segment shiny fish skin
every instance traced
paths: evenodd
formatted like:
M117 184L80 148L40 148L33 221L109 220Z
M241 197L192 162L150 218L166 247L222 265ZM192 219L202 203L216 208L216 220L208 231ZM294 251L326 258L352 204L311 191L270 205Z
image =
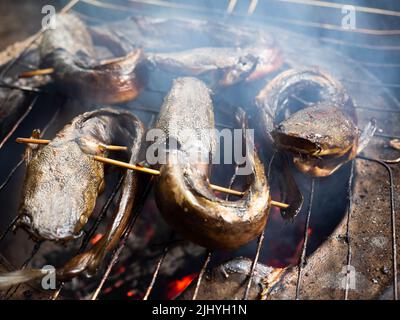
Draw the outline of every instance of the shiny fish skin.
M50 143L36 151L31 160L28 164L22 194L22 200L20 208L21 219L18 224L24 228L35 238L53 240L65 240L79 236L82 228L88 220L93 210L98 196L104 188L104 164L93 159L92 155L104 155L104 151L98 148L99 144L123 143L129 135L129 131L125 127L130 125L136 118L128 112L114 109L105 108L83 114L75 118L71 123L64 127Z
M255 100L261 122L261 131L268 142L293 153L295 166L302 172L314 176L320 177L327 176L333 173L343 164L355 157L359 143L360 131L356 126L357 120L353 102L340 83L324 72L317 69L291 69L280 74L262 89ZM300 108L290 110L290 101L301 98L306 94L310 100L307 105L302 104ZM286 115L289 110L290 116Z
M97 61L92 40L88 30L84 23L74 14L57 15L57 28L53 30L49 29L44 32L40 46L40 54L43 67L51 67L55 69L52 75L60 92L72 97L102 103L121 103L135 99L140 93L147 80L147 74L145 66L141 63L143 59L142 51L138 49L133 50L125 56L104 62Z

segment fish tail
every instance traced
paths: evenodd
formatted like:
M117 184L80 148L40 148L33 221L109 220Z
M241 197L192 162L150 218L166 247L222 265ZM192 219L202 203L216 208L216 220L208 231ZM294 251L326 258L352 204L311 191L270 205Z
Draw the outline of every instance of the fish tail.
M0 290L5 289L6 289L11 286L20 284L24 283L41 278L47 274L48 273L46 270L40 269L23 269L25 270L11 271L13 272L1 273L0 276Z

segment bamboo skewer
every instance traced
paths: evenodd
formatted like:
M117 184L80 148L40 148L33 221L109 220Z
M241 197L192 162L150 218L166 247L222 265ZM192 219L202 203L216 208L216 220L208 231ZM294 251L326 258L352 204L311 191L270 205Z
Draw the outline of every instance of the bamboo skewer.
M154 175L160 175L160 171L154 169L148 168L138 165L133 165L125 162L112 159L99 156L94 156L95 160L108 164L114 165L128 169L135 170L146 173ZM230 189L212 184L209 185L213 190L222 192L238 196L242 196L246 193L235 190ZM281 208L285 209L290 206L287 204L271 200L271 205Z
M42 139L28 138L17 138L16 141L18 143L25 143L30 144L28 143L37 144L46 144L50 143L51 140ZM100 149L112 151L126 151L129 149L125 146L109 145L105 145L101 144L99 146Z
M16 142L19 143L23 143L42 144L46 144L50 143L51 140L42 139L28 138L16 138Z
M118 166L124 168L138 171L154 175L160 175L160 171L138 165L130 164L125 162L104 157L96 155L92 157L97 161L104 163ZM209 185L213 190L222 192L238 196L244 196L245 192L238 191L223 187L212 184ZM25 138L17 138L15 142L20 143L46 144L49 144L50 140L41 139ZM100 145L107 150L127 150L126 146ZM271 201L271 205L280 208L285 209L290 206L287 204L272 200Z
M51 74L55 71L54 70L53 68L45 68L43 69L37 69L20 73L19 76L19 78L29 78L35 76L42 75L46 75Z

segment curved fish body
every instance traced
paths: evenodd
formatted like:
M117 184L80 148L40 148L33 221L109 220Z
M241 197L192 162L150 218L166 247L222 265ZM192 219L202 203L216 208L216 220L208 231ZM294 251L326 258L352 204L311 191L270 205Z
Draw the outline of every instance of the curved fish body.
M245 27L239 28L222 23L207 21L150 18L146 17L134 17L110 24L105 28L103 26L91 28L91 32L94 38L101 42L110 44L109 46L114 48L125 46L130 42L130 48L140 47L144 49L146 58L155 70L160 69L179 76L199 76L210 85L214 87L232 85L242 81L253 81L279 69L283 64L282 54L273 37L262 31L255 32Z
M59 240L66 240L79 236L83 227L91 216L98 196L104 188L104 164L94 160L93 155L105 155L103 146L111 144L125 144L132 135L133 129L138 121L130 112L114 109L105 108L85 113L75 118L71 123L64 127L50 143L36 151L28 163L22 194L22 201L20 207L20 214L19 225L25 229L36 239Z
M219 86L229 86L242 81L251 81L262 77L280 68L282 64L282 60L278 50L275 48L251 47L239 48L217 47L205 47L169 53L159 53L149 54L148 59L155 68L163 69L167 71L181 74L187 76L200 76L209 75L212 82Z
M210 248L218 248L233 249L245 244L261 233L265 226L269 210L270 198L270 193L263 166L255 152L248 152L248 160L250 164L251 172L249 179L250 186L242 199L235 201L228 201L218 198L211 189L208 176L210 170L209 159L214 155L216 142L214 127L214 112L209 90L202 81L192 78L179 78L174 81L172 88L165 99L160 112L157 126L164 134L164 138L170 142L176 140L176 149L169 148L167 160L160 168L161 173L155 189L156 201L161 213L169 224L188 239L203 246ZM194 152L197 159L202 159L206 161L193 161ZM254 146L247 145L247 150L253 150Z
M227 261L212 269L202 281L198 291L196 299L201 300L218 300L222 299L231 300L242 300L244 295L252 268L252 260L242 257L237 257ZM248 300L256 300L265 299L271 289L279 280L285 269L266 266L261 263L257 263L254 270ZM196 279L176 298L179 300L192 300L193 295L196 287L197 282Z
M41 240L66 240L77 235L88 219L93 209L96 198L104 185L104 176L103 165L95 161L90 155L102 154L102 144L128 142L129 164L136 164L139 160L143 151L144 128L141 122L132 114L127 111L105 108L81 115L74 119L71 124L65 127L50 144L37 152L29 163L23 194L20 224L35 238ZM132 214L134 206L143 190L142 185L143 179L137 172L130 170L125 173L117 207L105 233L92 247L74 257L63 266L52 271L41 269L24 269L0 274L0 289L42 278L52 272L58 281L66 281L84 273L91 276L96 273L107 254L113 251L127 230L132 220Z
M78 17L72 14L57 15L57 26L54 30L50 29L44 32L40 46L40 54L43 67L52 67L54 71L52 75L59 90L67 95L85 100L103 103L119 103L128 101L137 97L143 88L147 80L145 68L142 62L142 51L137 49L122 57L102 62L97 61L92 39L86 26Z
M346 162L354 158L360 150L360 145L364 147L375 131L375 123L371 123L362 136L357 126L357 121L353 102L341 84L329 75L317 69L296 70L292 69L282 73L270 82L257 96L256 101L262 131L266 139L280 148L293 153L295 165L301 172L320 177L330 175Z

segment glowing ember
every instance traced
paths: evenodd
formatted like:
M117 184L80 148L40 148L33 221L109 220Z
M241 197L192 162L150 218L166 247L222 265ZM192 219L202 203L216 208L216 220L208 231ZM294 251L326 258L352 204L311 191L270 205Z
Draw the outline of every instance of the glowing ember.
M197 273L195 273L183 277L183 278L173 281L167 286L168 290L167 293L167 297L168 299L172 299L179 295L182 291L186 289L186 288L193 280L197 275Z
M126 295L129 297L134 297L135 296L135 292L132 290L130 291L128 291Z
M119 280L114 283L114 288L118 288L122 286L124 283L124 281L123 280Z
M126 270L127 269L123 266L122 266L118 268L117 273L117 274L121 274L125 272Z
M150 227L145 231L144 238L146 243L150 241L153 236L155 232L155 229L151 227Z
M103 234L99 233L95 235L90 241L91 244L94 245L103 237Z
M107 294L111 292L113 289L112 287L108 287L103 290L103 294Z

